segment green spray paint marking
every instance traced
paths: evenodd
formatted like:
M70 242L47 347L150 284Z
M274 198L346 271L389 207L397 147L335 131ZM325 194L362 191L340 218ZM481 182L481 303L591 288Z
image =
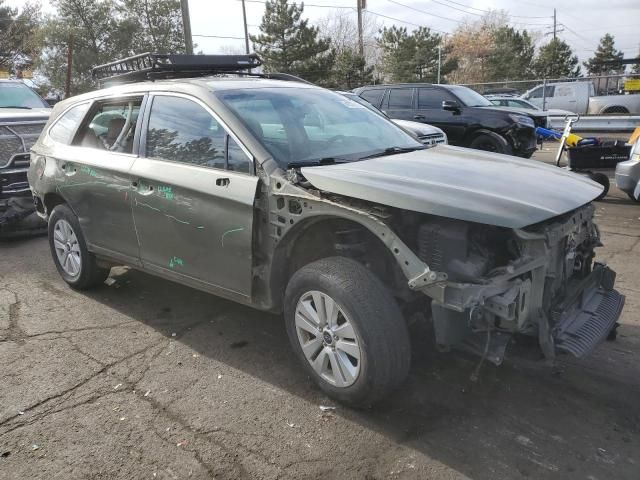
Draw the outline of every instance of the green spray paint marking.
M134 198L134 202L136 206L141 206L152 210L158 212L171 219L179 223L186 225L191 225L189 221L182 220L172 215L165 213L160 209L152 206L146 203L138 202L137 198ZM195 226L196 229L204 229L204 226Z
M176 266L184 266L183 260L180 258L175 256L171 258L169 262L169 267L173 269Z
M97 171L89 167L85 166L84 166L80 169L82 173L85 173L93 177L97 177Z
M240 227L242 228L237 228L226 231L222 234L221 239L221 244L223 248L224 246L224 240L226 236L230 234L235 232L239 232L244 230L244 227Z
M159 185L158 187L158 191L160 196L165 198L168 200L173 200L174 198L174 194L172 190L172 187L170 186Z

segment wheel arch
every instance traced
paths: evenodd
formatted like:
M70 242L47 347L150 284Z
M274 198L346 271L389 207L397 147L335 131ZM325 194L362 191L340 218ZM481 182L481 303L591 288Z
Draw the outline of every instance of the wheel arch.
M268 284L272 311L282 311L284 295L289 279L300 268L319 259L332 256L344 256L362 263L380 277L385 273L390 275L382 281L392 279L395 290L404 288L408 290L406 278L400 265L400 249L389 246L379 237L394 236L392 232L374 232L370 224L349 211L313 214L297 222L279 238L270 259Z
M623 105L618 105L614 104L612 105L607 105L601 108L601 109L599 113L602 114L626 114L630 113L629 109Z

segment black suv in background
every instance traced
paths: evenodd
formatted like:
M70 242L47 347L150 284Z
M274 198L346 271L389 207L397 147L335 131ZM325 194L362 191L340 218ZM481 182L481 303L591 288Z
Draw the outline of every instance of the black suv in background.
M441 128L446 134L450 144L530 158L536 149L535 126L546 126L546 119L545 115L525 114L516 109L497 108L486 98L469 88L461 86L422 84L397 84L369 86L358 88L354 92L387 114L390 118L423 122Z

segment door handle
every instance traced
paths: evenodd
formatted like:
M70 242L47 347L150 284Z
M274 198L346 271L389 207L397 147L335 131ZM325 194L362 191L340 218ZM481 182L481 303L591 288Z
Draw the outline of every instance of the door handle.
M427 118L424 115L418 114L413 117L416 120L424 120Z
M230 183L230 179L225 177L226 178L217 178L215 184L216 182L216 186L220 186L227 187Z
M138 182L133 182L132 186L133 185L137 187L139 186L138 191L137 189L139 195L146 196L153 194L154 188L152 185L146 185L142 183L138 184Z
M67 176L71 176L77 173L77 170L72 163L64 163L59 167L65 172L63 173Z

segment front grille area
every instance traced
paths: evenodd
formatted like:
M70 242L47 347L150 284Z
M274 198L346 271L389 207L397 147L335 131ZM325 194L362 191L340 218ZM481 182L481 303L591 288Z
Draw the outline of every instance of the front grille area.
M36 142L46 122L47 121L30 121L22 123L5 123L0 126L0 167L6 166L10 159L17 153L28 153L31 148Z
M418 136L419 141L424 144L430 146L434 146L440 144L445 144L445 136L439 133L435 133L433 134L427 134Z

